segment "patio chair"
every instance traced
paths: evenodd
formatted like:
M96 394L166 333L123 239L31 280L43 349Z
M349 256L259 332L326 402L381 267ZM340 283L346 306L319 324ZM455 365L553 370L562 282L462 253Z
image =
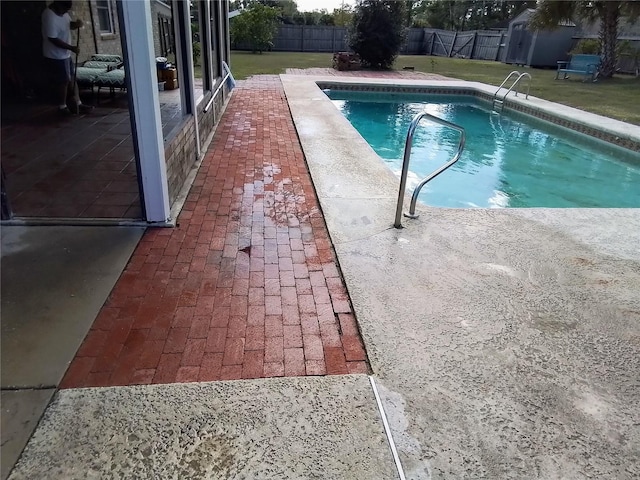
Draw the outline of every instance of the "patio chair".
M76 80L79 88L90 88L93 95L93 88L98 77L115 69L119 68L123 65L122 58L118 55L113 55L93 54L90 60L86 61L80 66L77 67L76 76Z

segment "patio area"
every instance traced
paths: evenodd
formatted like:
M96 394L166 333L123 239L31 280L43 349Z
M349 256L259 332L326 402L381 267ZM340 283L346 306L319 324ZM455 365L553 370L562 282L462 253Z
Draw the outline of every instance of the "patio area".
M104 95L100 98L83 92L84 103L96 105L90 114L60 117L54 106L38 103L2 104L2 161L9 201L14 215L18 217L85 219L116 219L138 220L142 218L130 120L126 92L117 91L114 96ZM163 131L166 138L181 120L180 93L176 90L159 92Z

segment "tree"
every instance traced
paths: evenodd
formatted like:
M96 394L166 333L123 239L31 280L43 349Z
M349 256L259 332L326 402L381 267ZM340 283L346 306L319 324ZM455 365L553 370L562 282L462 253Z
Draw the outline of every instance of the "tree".
M232 21L230 30L231 38L233 43L242 42L250 43L252 51L261 53L271 47L273 38L277 30L277 24L278 10L272 7L266 6L258 2L254 2L240 15L236 16Z
M342 3L340 7L334 9L332 14L334 21L335 26L346 26L350 25L352 18L353 14L350 5Z
M442 0L434 0L436 1L427 2L424 7L424 12L427 22L432 28L458 31L464 29L465 24L470 5L470 1Z
M322 9L324 10L321 10L321 15L318 22L319 25L334 25L335 23L334 18L326 9Z
M360 0L356 5L349 30L348 41L350 48L359 55L364 65L378 69L389 69L393 64L406 37L405 20L406 22L405 2L390 0Z
M465 30L484 29L491 28L498 23L512 18L527 8L535 8L536 0L520 1L514 0L423 0L412 2L412 23L422 26L427 25L435 28L460 31Z
M600 21L599 37L602 59L599 72L599 78L611 78L615 72L616 66L616 49L618 33L618 23L621 16L627 16L631 21L635 21L640 14L640 2L611 0L597 1L588 0L565 2L561 2L546 0L541 0L531 22L531 26L536 29L557 28L562 21L571 21L581 19L588 22Z
M406 5L406 27L412 27L414 13L418 8L422 2L422 0L403 0Z

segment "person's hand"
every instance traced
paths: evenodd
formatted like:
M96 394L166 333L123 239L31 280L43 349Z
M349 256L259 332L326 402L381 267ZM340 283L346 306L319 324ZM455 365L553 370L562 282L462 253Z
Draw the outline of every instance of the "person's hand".
M70 52L71 51L77 55L79 54L79 48L77 46L73 46L70 48Z
M80 19L76 19L75 22L78 29L82 28L84 26L84 22Z

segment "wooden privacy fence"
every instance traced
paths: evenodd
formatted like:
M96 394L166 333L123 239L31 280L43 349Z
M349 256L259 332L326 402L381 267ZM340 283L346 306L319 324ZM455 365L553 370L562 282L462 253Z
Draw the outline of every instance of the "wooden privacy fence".
M475 31L455 32L443 30L424 29L424 49L422 53L428 55L451 57L462 57L466 58L499 61L503 60L505 51L506 31Z
M347 30L345 27L306 25L283 25L279 26L273 41L272 51L305 52L330 52L347 51L348 49L346 38ZM232 48L239 50L251 50L250 45L245 43L233 43Z
M507 36L506 31L474 31L456 32L444 30L412 28L408 31L406 43L402 47L400 53L408 55L427 55L470 58L488 60L503 60L505 51L504 46ZM272 51L307 52L336 52L349 50L347 42L347 28L343 27L311 25L280 25L273 41ZM250 45L242 43L234 43L233 48L239 50L250 50Z

